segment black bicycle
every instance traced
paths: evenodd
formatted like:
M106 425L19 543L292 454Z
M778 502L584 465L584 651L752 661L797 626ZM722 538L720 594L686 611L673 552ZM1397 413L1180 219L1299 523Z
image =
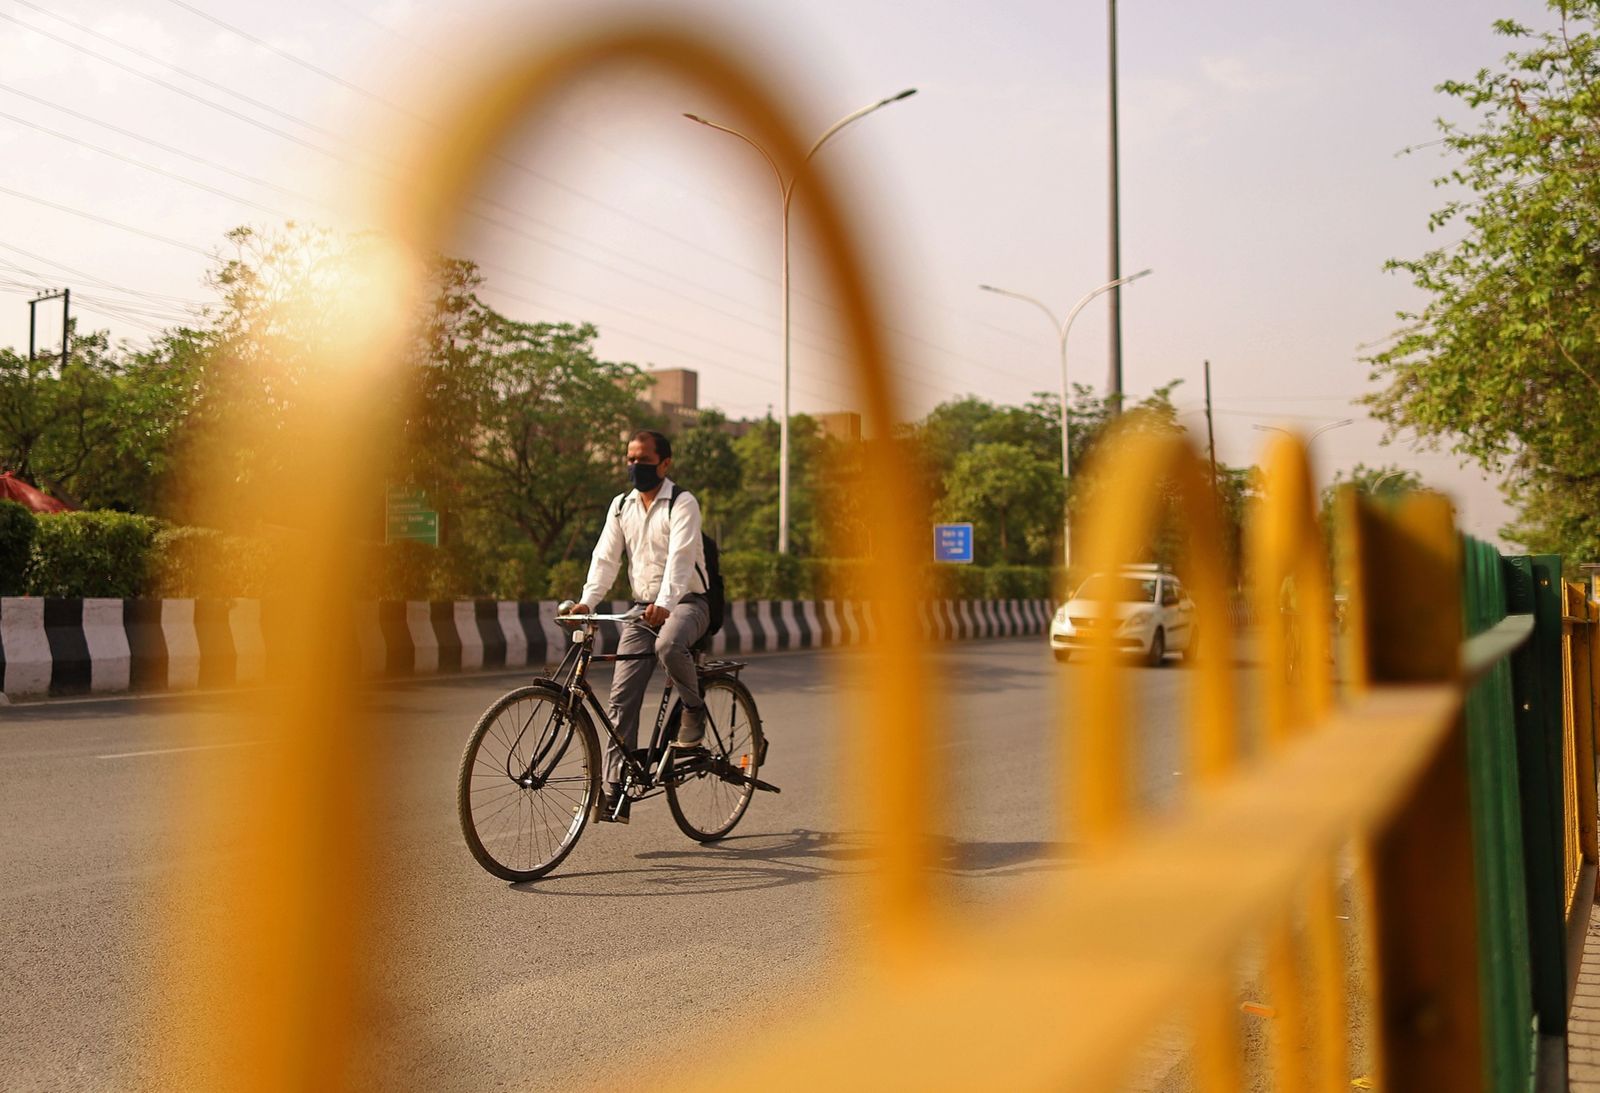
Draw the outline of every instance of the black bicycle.
M682 710L668 677L648 747L627 750L586 677L591 663L650 658L654 653L596 655L592 648L602 620L625 624L640 616L637 610L624 615L558 614L556 621L571 633L571 643L556 673L502 695L479 719L463 754L458 777L458 810L463 833L474 858L490 873L512 882L532 880L551 871L571 852L600 801L602 755L596 725L602 726L623 755L622 795L635 802L664 791L673 819L685 834L699 842L712 842L728 835L742 818L756 790L780 792L757 776L767 748L754 698L739 678L743 662L709 659L703 648L695 651L698 682L707 713L704 747L685 752L672 745Z

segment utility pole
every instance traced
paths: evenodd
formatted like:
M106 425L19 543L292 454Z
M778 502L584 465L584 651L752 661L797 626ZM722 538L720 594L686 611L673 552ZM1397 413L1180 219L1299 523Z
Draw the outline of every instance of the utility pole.
M1218 482L1213 423L1211 387L1211 376L1209 360L1205 360L1204 366L1205 412L1206 419L1211 480L1214 494L1218 489Z
M36 335L36 307L40 303L59 298L63 301L62 337L60 353L60 363L63 368L67 367L69 356L70 321L70 289L63 289L58 291L42 294L29 301L29 361L37 360Z
M1116 18L1116 0L1108 0L1109 86L1109 268L1107 280L1116 283L1120 278L1119 172ZM1112 415L1121 414L1123 388L1120 300L1120 285L1110 291L1108 404Z

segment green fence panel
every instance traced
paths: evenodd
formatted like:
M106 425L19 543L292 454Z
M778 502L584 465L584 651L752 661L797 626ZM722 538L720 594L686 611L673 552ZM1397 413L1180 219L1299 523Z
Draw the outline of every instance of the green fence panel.
M1535 1085L1537 1031L1534 1024L1516 738L1509 660L1502 660L1475 684L1467 696L1466 722L1479 929L1479 940L1487 1087L1497 1093L1528 1093ZM1489 544L1464 537L1464 615L1469 636L1487 631L1506 616L1506 592L1499 552Z
M1560 557L1545 555L1504 559L1509 612L1534 614L1534 635L1512 657L1511 666L1519 780L1522 802L1522 824L1534 1009L1541 1035L1563 1036L1566 1028L1567 1000L1563 851L1562 734L1562 597Z

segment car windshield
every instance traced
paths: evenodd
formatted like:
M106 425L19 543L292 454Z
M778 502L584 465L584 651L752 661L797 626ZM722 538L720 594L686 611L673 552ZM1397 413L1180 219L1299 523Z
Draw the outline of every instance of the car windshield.
M1158 581L1154 578L1142 578L1097 574L1087 579L1079 588L1074 598L1117 602L1146 603L1155 603Z

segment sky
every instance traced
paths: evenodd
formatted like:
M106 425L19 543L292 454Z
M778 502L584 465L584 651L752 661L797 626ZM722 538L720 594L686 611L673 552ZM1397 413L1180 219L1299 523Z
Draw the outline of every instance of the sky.
M1492 540L1510 515L1490 478L1446 452L1418 451L1408 434L1381 448L1384 431L1354 400L1374 389L1363 360L1423 298L1383 263L1448 241L1427 231L1427 215L1444 201L1435 118L1462 114L1435 86L1495 64L1511 46L1490 29L1498 17L1549 27L1554 17L1536 0L1356 0L1335 6L1228 0L1203 4L1124 0L1118 5L1122 271L1154 270L1122 293L1125 390L1136 397L1174 379L1184 422L1204 436L1202 362L1211 361L1218 459L1249 464L1273 425L1309 431L1352 417L1313 443L1321 480L1359 464L1401 464L1456 497L1463 529ZM393 127L407 118L438 126L442 78L514 37L534 41L614 4L298 0L0 0L0 345L26 346L29 298L42 288L71 287L81 321L138 343L214 298L204 279L235 225L269 229L290 219L354 231L368 227L359 193L385 170ZM1034 307L977 289L984 282L1043 299L1059 314L1107 278L1107 6L1090 0L699 2L650 4L726 41L777 89L810 136L859 107L913 86L918 93L850 125L819 154L845 189L885 306L893 366L910 417L964 394L1013 404L1062 383L1055 331ZM507 165L486 181L455 252L483 263L489 302L516 319L594 322L603 358L699 371L701 402L743 417L778 411L781 390L780 195L769 169L748 145L682 118L683 111L726 117L679 84L612 74L579 89L506 148ZM802 217L796 218L792 408L799 413L857 408L840 370L843 348ZM1109 357L1105 300L1088 305L1070 330L1068 371L1073 381L1104 387ZM56 344L57 304L40 304L41 344Z

